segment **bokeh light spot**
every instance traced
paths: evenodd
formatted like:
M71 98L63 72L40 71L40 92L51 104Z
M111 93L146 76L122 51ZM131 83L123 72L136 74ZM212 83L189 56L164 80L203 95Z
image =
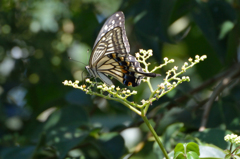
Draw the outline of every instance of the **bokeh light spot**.
M122 137L123 137L125 141L125 145L129 150L135 146L141 141L142 135L140 129L136 127L137 128L129 128L124 130L120 133Z
M4 34L9 34L11 31L11 27L8 25L3 25L1 29Z
M58 51L63 52L66 50L66 46L61 42L57 42L55 47Z
M33 84L35 84L39 82L39 78L38 74L33 73L33 75L32 73L29 77L29 82Z
M43 52L40 50L36 50L34 56L36 59L41 59L43 56Z
M67 33L73 33L74 29L74 25L72 21L68 20L64 20L63 23L63 31Z
M81 150L77 149L73 149L75 150L70 150L68 154L72 157L80 157L82 155L83 157L83 152L82 154Z
M77 138L81 136L82 135L81 132L75 132L74 135L75 138Z
M11 117L6 120L5 123L6 127L12 130L16 130L14 131L19 130L22 128L23 124L20 118L21 117L16 116L15 117Z
M21 58L23 53L20 47L16 46L11 49L11 54L14 59L20 59Z
M86 75L84 72L82 75L82 70L80 70L73 73L73 75L74 79L82 81Z
M59 137L55 137L54 140L55 143L59 143L60 142L60 138Z
M35 33L39 32L41 28L41 26L39 22L37 21L32 21L30 25L30 30Z
M230 21L227 21L223 22L223 23L221 27L221 30L218 38L221 39L223 39L227 34L228 33L233 29L234 25L234 23Z
M63 34L61 38L61 40L64 44L68 45L72 42L73 38L71 34Z
M72 133L68 132L67 131L64 135L64 137L68 139L72 139L73 137Z
M81 43L73 42L69 48L67 52L68 52L69 57L73 58L72 59L78 60L82 63L79 63L75 62L71 64L76 65L77 65L82 68L84 68L86 65L81 64L83 63L87 64L89 61L90 53L88 53L88 50L92 48L89 48L89 46L83 43Z
M7 96L7 98L10 103L14 103L16 105L20 107L23 107L26 103L25 97L27 92L27 91L24 87L18 86L16 87L14 87L8 91Z
M175 21L168 29L168 33L173 36L179 33L185 29L186 28L187 28L190 22L189 18L185 16L183 17L182 17Z
M15 64L14 60L11 58L6 57L0 64L0 74L2 74L4 76L10 75L9 74L12 70L14 68L14 64Z
M44 111L39 115L38 114L37 120L41 122L45 122L48 118L56 109L56 107L52 107Z
M61 61L60 57L56 56L54 56L51 60L52 64L56 66L58 66L61 62Z

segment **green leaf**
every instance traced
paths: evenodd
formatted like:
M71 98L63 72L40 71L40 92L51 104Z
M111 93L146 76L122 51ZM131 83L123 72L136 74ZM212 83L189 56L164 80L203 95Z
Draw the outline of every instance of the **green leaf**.
M162 141L166 150L169 151L171 151L173 147L172 146L172 142L170 142L168 141L172 141L176 138L177 138L178 135L181 134L180 129L184 127L184 124L182 123L176 123L169 125L165 131L162 136ZM182 142L178 140L177 142Z
M232 26L233 24L236 20L236 13L228 3L224 1L213 0L206 3L195 3L195 6L191 13L196 23L202 31L205 36L217 54L220 55L221 59L225 58L225 54L226 48L225 42L219 40L222 38L233 28ZM231 22L229 24L231 25L224 25L227 21Z
M90 96L84 92L80 90L75 90L77 89L73 90L68 93L67 94L65 97L67 101L71 104L84 106L88 106L92 105L93 101L92 103L91 97L92 96ZM81 99L86 99L84 100Z
M192 151L190 152L188 152L187 155L187 159L199 159L199 155L196 153Z
M234 157L234 159L240 159L240 156L238 155L233 155Z
M191 143L187 143L186 150L188 152L193 151L194 152L199 156L200 155L199 148L198 144L197 144L193 142L189 142Z
M217 38L217 32L215 28L214 21L214 20L211 15L210 9L208 7L205 3L197 4L196 2L196 8L192 10L192 15L194 19L194 20L203 33L204 35L208 40L208 41L217 53L222 56L223 54L223 50L220 49L221 47Z
M3 159L19 159L17 158L22 159L31 159L32 157L33 151L34 153L35 146L27 146L23 147L17 147L5 148L1 149L0 157Z
M175 154L177 152L183 152L184 154L184 145L185 144L179 143L175 146L174 150Z
M73 105L71 106L67 106L53 112L48 119L45 124L44 127L45 130L48 130L61 127L67 127L72 126L77 128L78 127L83 125L87 125L89 121L88 117L85 111L82 107Z
M204 143L214 144L214 145L218 146L223 149L224 149L228 148L229 144L224 140L224 136L228 134L231 134L231 132L229 131L218 129L205 129L204 131L200 132L196 132L192 134L193 136L198 138Z
M124 123L128 123L131 122L132 118L127 114L121 114L121 115L119 114L118 116L114 115L107 114L105 115L96 115L90 118L91 123L98 123L99 126L100 124L100 126L108 129L111 130L117 127L124 126L123 122Z
M46 131L47 143L55 148L58 153L60 158L64 158L71 149L82 142L87 137L89 132L88 131L84 131L78 128L79 127L86 125L88 125L89 120L87 115L83 108L79 106L67 106L52 113L46 122L44 126L44 130Z
M240 156L238 155L233 155L234 159L240 159Z
M232 155L231 154L227 154L224 158L225 159L231 159Z
M174 155L174 159L186 159L186 157L185 157L183 152L176 152Z
M48 135L49 140L48 144L54 146L57 151L59 155L59 158L61 159L65 158L65 157L70 150L76 146L80 144L85 140L88 135L88 133L87 131L83 131L75 128L76 127L71 127L73 128L68 128L64 130L62 129L58 129L60 130L55 129L55 130L50 132L49 137Z
M198 158L199 154L199 147L196 143L192 142L189 143L184 143L186 144L179 143L177 144L174 150L174 156L178 156L178 155L180 152L184 154L185 155L189 154L188 157L194 156L193 157L197 155Z
M94 142L94 144L96 147L102 154L106 158L111 159L115 159L119 158L123 155L124 149L125 151L124 141L121 135L120 135L116 133L107 133L109 134L104 134L101 136L100 137L98 141Z
M176 127L180 127L178 126L179 122L179 119L182 112L183 114L184 110L181 108L174 108L164 114L164 116L160 122L158 128L157 126L157 131L163 132L163 130L168 129L169 124L170 126L171 127L173 126L170 124L174 124L177 123ZM167 132L170 133L172 132ZM186 117L186 114L185 115Z
M216 147L212 146L208 145L210 146L199 146L200 150L200 156L201 158L206 157L224 158L225 154L224 151Z
M155 142L154 143L152 142L146 142L145 141L144 146L141 150L142 151L136 152L136 153L132 155L131 159L157 159L161 158L160 159L164 157L164 156L160 148L159 149L159 145Z

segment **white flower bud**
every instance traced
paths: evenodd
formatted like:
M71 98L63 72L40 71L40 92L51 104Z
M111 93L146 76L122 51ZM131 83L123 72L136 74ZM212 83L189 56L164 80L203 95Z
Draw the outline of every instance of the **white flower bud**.
M137 94L137 91L133 90L132 93L133 94Z
M141 54L137 53L134 55L138 58L141 56L139 55Z
M104 88L101 86L103 85L100 85L96 87L99 89Z

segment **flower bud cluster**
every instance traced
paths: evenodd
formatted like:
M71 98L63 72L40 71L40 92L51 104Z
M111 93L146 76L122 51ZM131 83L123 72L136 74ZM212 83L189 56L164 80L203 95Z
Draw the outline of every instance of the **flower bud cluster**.
M132 91L130 90L125 88L121 89L119 87L115 88L115 85L108 86L105 84L100 84L102 85L97 85L97 89L101 90L100 91L99 93L104 96L109 96L113 95L114 97L118 96L120 98L125 99L130 96L132 95L136 95L137 93L138 92L134 90ZM97 83L92 81L89 79L84 80L88 83L92 84L90 85L86 88L86 85L82 85L78 86L79 82L77 79L75 82L64 80L66 81L62 82L64 85L71 86L75 88L81 89L82 90L89 94L92 94L90 93L94 91L92 89L94 86L95 83ZM107 92L109 93L108 95L104 95L103 92ZM95 93L97 93L96 91Z
M91 91L90 92L87 88L86 90L86 85L84 85L84 84L79 86L78 83L79 85L79 81L77 80L74 82L73 83L70 79L69 81L65 80L66 81L62 82L64 85L71 86L74 88L77 88L82 90L86 92L86 93L90 93Z
M135 58L136 56L137 61L143 64L148 66L149 65L151 64L147 64L146 61L146 60L152 56L153 56L153 51L151 49L146 51L147 50L140 49L139 52L135 53Z
M240 136L238 136L234 134L229 135L229 134L225 136L224 139L224 140L228 142L228 141L233 144L239 145L240 143Z

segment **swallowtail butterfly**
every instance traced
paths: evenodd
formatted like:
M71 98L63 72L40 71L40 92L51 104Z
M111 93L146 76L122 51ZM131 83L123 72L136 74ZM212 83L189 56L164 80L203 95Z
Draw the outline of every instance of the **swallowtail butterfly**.
M134 56L130 55L130 46L126 35L125 26L125 18L123 12L119 11L114 14L107 19L100 31L95 41L89 62L89 66L85 67L91 76L100 78L103 82L110 86L114 83L109 79L107 75L112 76L120 82L127 86L133 86L133 87L137 86L141 83L141 79L145 77L154 77L159 76L159 74L151 73L147 73L143 71L139 63Z

